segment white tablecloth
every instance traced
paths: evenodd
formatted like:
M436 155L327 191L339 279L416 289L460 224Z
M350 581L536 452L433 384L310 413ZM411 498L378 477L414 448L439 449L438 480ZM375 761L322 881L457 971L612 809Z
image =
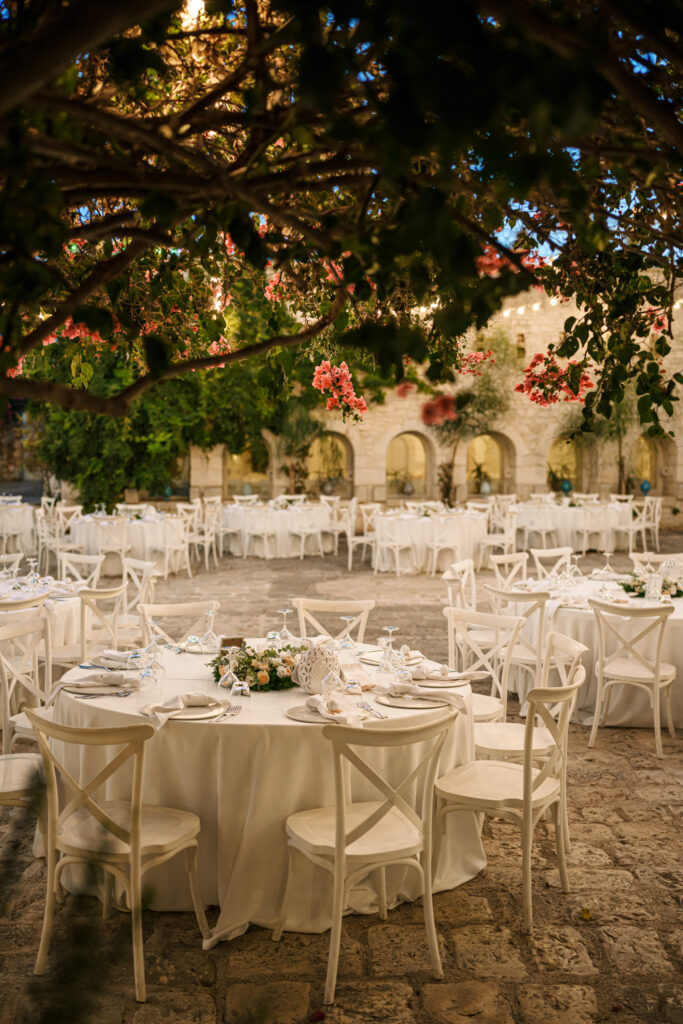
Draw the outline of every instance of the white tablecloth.
M253 695L244 701L241 716L220 722L167 722L147 744L144 801L195 811L203 822L198 844L203 901L220 906L220 917L212 935L215 941L239 936L253 923L270 928L276 923L281 885L287 862L285 818L296 811L335 803L331 748L318 725L297 723L285 717L286 708L304 703L305 695L298 689ZM458 886L476 874L486 865L476 815L469 813L451 815L435 880L436 891ZM287 930L321 932L331 925L331 875L301 859L292 878ZM55 703L58 720L89 727L147 721L137 710L150 699L145 695L84 701L62 692ZM152 892L151 906L159 910L188 910L192 906L182 858L177 858L146 876ZM191 689L216 693L206 656L168 653L163 696ZM442 772L473 758L472 715L460 714L440 760ZM390 903L419 896L415 872L396 867L387 871L387 887ZM377 751L379 762L396 766L395 784L405 777L418 751ZM353 889L349 906L357 912L377 912L377 897L370 880ZM68 761L81 778L91 776L101 764L95 748L82 748ZM441 711L412 712L383 707L389 716L385 725L422 722ZM130 779L118 778L106 791L109 798L125 798ZM356 786L351 793L354 799L377 799L376 793ZM68 677L77 677L83 671L75 668ZM470 691L460 688L468 703Z
M161 546L163 534L164 523L168 521L179 542L182 537L182 527L175 517L159 517L151 519L131 519L127 525L127 542L130 546L129 557L157 562L157 568L162 568L161 556L159 552L153 553L153 548ZM106 522L108 518L102 517L87 516L72 522L70 531L73 542L79 545L83 554L98 554L98 540L97 521ZM121 560L115 555L108 555L104 561L102 576L121 576Z
M7 540L7 552L18 551L30 553L34 550L33 525L33 506L26 504L6 505L0 504L0 533L19 533L18 542L16 537Z
M429 559L428 545L439 537L457 546L455 553L451 550L445 550L438 555L437 570L443 571L454 561L466 558L474 558L479 544L486 532L486 514L473 512L444 515L418 516L406 513L398 515L383 515L375 517L379 530L387 532L398 542L413 544L418 572L427 572ZM395 571L395 563L392 555L387 552L380 552L378 571ZM411 563L409 551L400 552L400 571L408 571Z
M585 519L584 510L581 506L574 507L548 504L538 505L531 503L523 503L518 506L517 528L522 531L526 526L531 530L535 526L552 527L556 530L558 546L570 546L577 550L581 549L583 528ZM607 545L609 550L628 550L628 538L624 533L617 534L613 532L615 527L629 524L632 517L631 506L622 504L603 504L595 506L588 506L589 514L595 516L591 523L607 529ZM530 539L532 546L539 547L543 546L538 537L532 535Z
M330 528L330 509L321 505L304 505L283 509L271 509L263 506L225 505L223 511L223 522L226 527L241 532L229 538L229 554L241 556L244 550L245 537L247 529L255 531L275 531L275 541L269 540L265 544L262 538L256 537L250 542L249 555L264 558L281 558L294 557L300 555L300 538L293 535L292 530L304 528L324 531ZM318 552L317 543L313 538L307 538L304 552L311 553ZM324 550L331 551L333 543L329 534L323 537Z
M50 619L52 646L64 646L79 642L80 636L80 600L76 594L72 597L48 598L38 613ZM24 600L35 593L40 594L45 593L45 587L40 587L35 591L25 588L12 591L10 583L1 583L0 588L0 601ZM10 610L0 612L0 625L6 625L17 619L24 621L30 616L30 611L25 609L14 612Z
M589 650L584 656L582 663L586 669L586 681L579 693L576 719L585 724L592 724L597 688L598 633L594 612L590 609L558 605L555 599L548 603L546 631L558 631L586 645ZM667 623L662 650L662 659L677 666L677 678L672 691L672 708L676 726L683 726L683 598L673 601L674 611ZM606 720L607 725L629 727L652 727L653 718L646 693L630 686L613 687L609 713ZM570 589L567 600L579 602L590 596L597 597L602 585L619 597L625 597L623 589L615 582L605 582L598 579L581 579ZM532 685L529 673L516 671L511 674L511 690L518 693L522 703ZM642 627L636 623L631 628L632 636L636 635ZM632 599L636 606L642 606L642 599ZM615 646L608 648L608 654L614 650Z

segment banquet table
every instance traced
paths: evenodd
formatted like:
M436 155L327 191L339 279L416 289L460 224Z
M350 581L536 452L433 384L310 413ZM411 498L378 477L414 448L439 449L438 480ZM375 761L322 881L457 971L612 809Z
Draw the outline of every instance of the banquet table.
M22 551L27 554L34 550L33 527L33 506L22 503L7 504L0 504L0 535L7 533L20 535L17 537L8 538L7 552Z
M417 515L409 513L378 515L375 520L377 529L383 530L399 543L412 544L417 572L425 572L429 567L429 544L440 538L445 542L456 545L455 553L452 549L440 551L437 562L437 569L442 572L455 560L475 557L478 547L486 532L487 514L475 512L454 512L446 515ZM380 553L378 571L394 571L396 566L392 555L385 551ZM400 553L399 571L409 571L411 564L409 551L405 550Z
M238 556L243 554L247 530L255 533L268 531L275 534L274 547L272 541L264 542L264 538L256 536L250 543L249 555L266 559L296 557L300 555L300 538L292 534L295 530L306 529L323 531L323 547L325 551L332 551L333 539L324 533L330 526L330 508L324 505L298 503L287 508L273 508L263 505L225 504L223 510L223 523L225 527L239 532L229 537L229 553ZM317 542L312 538L306 538L304 551L310 553L318 553Z
M597 685L598 634L595 616L587 601L590 596L608 601L615 597L624 601L626 593L615 579L606 579L597 574L593 577L579 577L561 595L551 581L545 580L536 582L536 589L550 590L551 598L546 609L546 634L552 630L569 636L589 647L581 662L586 669L586 680L579 693L575 719L584 725L592 724L596 701ZM672 687L672 708L675 725L683 727L683 599L676 599L672 602L674 610L667 623L662 650L662 660L674 664L677 670L677 678ZM646 692L630 686L614 687L605 725L627 727L652 727L653 717ZM517 670L511 673L510 690L517 693L522 704L530 687L530 674ZM640 608L646 603L643 598L631 598L628 603ZM635 623L630 626L632 637L639 632L643 625ZM657 606L659 602L647 602Z
M253 694L242 702L242 714L222 721L166 721L147 744L143 801L193 811L200 816L199 861L203 901L220 907L220 916L205 947L243 934L251 923L270 928L276 923L287 860L285 818L294 811L335 804L331 745L322 737L322 725L290 721L285 710L304 703L306 694L297 689ZM474 812L452 814L434 881L435 891L452 888L475 876L485 865L479 822ZM322 932L330 926L332 899L330 874L299 857L291 878L287 931ZM85 700L61 690L54 703L56 720L76 726L111 726L151 721L139 712L151 695L137 691L129 696ZM189 690L228 695L214 685L207 655L166 651L162 698ZM159 910L191 910L190 894L181 857L149 872L152 909ZM474 758L472 714L460 713L447 739L441 759L441 772ZM421 747L371 751L369 761L387 767L396 785L417 763ZM419 896L416 872L403 867L387 869L387 890L390 905ZM81 779L89 778L102 767L102 752L92 747L72 749L67 764ZM416 724L442 714L444 708L417 711L382 707L388 720L370 723L388 728ZM363 913L378 912L377 895L370 878L358 884L350 894L349 909ZM107 785L106 798L125 798L131 780L119 772ZM352 782L352 799L377 799L377 793ZM471 690L466 683L457 688L470 708ZM83 678L83 669L72 669L63 680Z
M584 507L553 504L541 504L525 502L518 505L517 528L522 531L526 528L533 530L534 526L552 527L556 530L558 546L570 546L577 550L581 549L583 527L585 518ZM586 506L590 515L595 517L595 521L607 530L607 550L628 550L627 535L615 533L615 527L627 525L631 522L632 510L630 504L620 503L602 504ZM535 546L542 546L539 541Z
M49 596L37 614L50 619L51 642L54 647L65 646L78 642L80 638L80 601L77 594L77 586L55 581L46 585L42 583L33 588L27 584L25 578L19 576L20 589L13 589L10 581L0 581L0 602L22 601L33 596L37 597L46 594ZM0 625L7 625L16 620L26 620L30 615L30 610L13 611L11 609L0 612Z
M127 542L130 547L129 556L133 558L154 561L161 570L162 565L159 549L154 553L154 548L159 548L162 542L162 528L166 522L179 543L182 539L182 524L173 516L169 517L160 512L139 519L130 517L127 521ZM79 545L83 554L98 554L98 539L97 522L110 522L118 517L101 516L93 514L72 520L70 534L74 543ZM101 576L121 576L121 562L117 555L109 554L105 559Z

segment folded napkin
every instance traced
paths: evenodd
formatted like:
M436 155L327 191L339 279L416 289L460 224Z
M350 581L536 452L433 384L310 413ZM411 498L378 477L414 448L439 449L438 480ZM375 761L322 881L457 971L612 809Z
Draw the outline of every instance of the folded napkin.
M363 721L360 715L352 712L344 713L341 708L335 700L330 698L326 701L319 693L308 696L305 707L316 712L323 718L335 723L355 727L362 727Z
M343 679L347 684L353 682L358 683L362 690L369 690L374 689L375 683L369 676L359 662L341 663L341 674Z
M395 696L410 695L425 698L432 698L444 701L459 711L466 712L466 703L461 695L447 690L431 690L412 684L397 682L392 682L385 685L378 685L375 692Z
M192 707L220 708L225 709L229 703L229 699L215 698L205 692L193 691L180 694L167 699L160 703L146 705L139 709L142 713L151 718L158 729L162 727L169 719L176 717L186 709Z
M449 676L449 670L447 665L443 664L431 664L423 661L421 664L410 668L410 673L413 680L435 679L436 680L447 679Z
M104 649L96 657L105 661L122 665L126 665L129 657L132 652L130 651L120 651L113 649Z
M94 673L71 680L63 680L53 689L44 706L48 708L54 703L61 690L65 688L81 690L85 693L102 691L102 693L113 692L120 689L138 689L140 684L140 677L138 672L122 671L108 671L99 673Z

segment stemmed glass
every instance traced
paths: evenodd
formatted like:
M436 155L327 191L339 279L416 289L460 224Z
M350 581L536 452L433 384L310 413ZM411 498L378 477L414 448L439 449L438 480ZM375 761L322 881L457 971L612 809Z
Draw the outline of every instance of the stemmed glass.
M30 572L28 576L27 583L32 590L35 590L39 579L36 569L38 563L36 557L26 559L30 568Z
M211 650L219 648L220 642L219 638L214 631L213 627L215 616L215 609L210 609L204 613L207 621L207 630L202 636L200 640L202 647Z
M340 618L346 622L346 629L340 640L340 647L347 650L352 653L356 653L357 650L355 642L350 632L351 626L355 620L355 616L351 615L345 615Z
M289 645L295 640L294 636L288 628L287 625L287 616L292 613L292 608L281 608L277 611L283 615L283 627L277 635L278 641L281 647Z
M18 576L19 568L17 565L13 565L11 571L12 584L11 589L16 590L21 589L21 586L18 582Z
M395 669L396 664L395 653L393 649L393 633L399 628L394 626L389 626L382 629L389 634L387 639L384 644L383 655L378 668L378 672L385 673L392 673Z
M612 572L612 568L610 562L612 552L609 550L605 550L601 553L605 559L605 564L602 570L603 575L606 575Z
M224 688L230 687L230 692L231 696L239 696L248 697L251 695L249 686L247 680L240 680L234 670L234 660L239 648L231 646L227 649L228 661L228 666L227 670L219 679L218 685Z

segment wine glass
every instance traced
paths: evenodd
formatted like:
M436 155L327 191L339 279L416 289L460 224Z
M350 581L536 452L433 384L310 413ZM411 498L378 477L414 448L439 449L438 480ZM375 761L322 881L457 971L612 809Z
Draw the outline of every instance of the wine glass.
M609 550L605 550L601 553L605 559L605 564L602 571L603 575L611 574L612 568L610 562L612 552Z
M215 614L215 609L210 609L204 613L207 623L207 629L201 638L200 642L203 649L209 651L218 650L220 643L219 639L213 629Z
M393 649L393 633L399 628L394 626L383 627L384 631L388 633L388 637L384 644L383 653L378 670L380 673L393 673L396 665L395 653Z
M279 643L281 647L287 646L293 642L295 638L287 626L287 616L292 613L292 608L279 608L278 611L283 617L283 627L277 635Z
M218 686L225 688L230 688L231 696L236 694L247 695L249 690L248 683L239 679L234 670L234 661L238 648L234 646L230 646L227 650L228 664L227 670L219 677ZM243 694L246 686L247 693Z
M345 615L340 618L346 622L346 629L340 640L340 647L347 650L352 653L356 653L357 650L355 642L350 632L351 626L356 617L352 615Z
M28 576L27 583L32 590L35 590L37 584L39 579L36 569L38 563L36 557L32 557L27 559L30 571Z

